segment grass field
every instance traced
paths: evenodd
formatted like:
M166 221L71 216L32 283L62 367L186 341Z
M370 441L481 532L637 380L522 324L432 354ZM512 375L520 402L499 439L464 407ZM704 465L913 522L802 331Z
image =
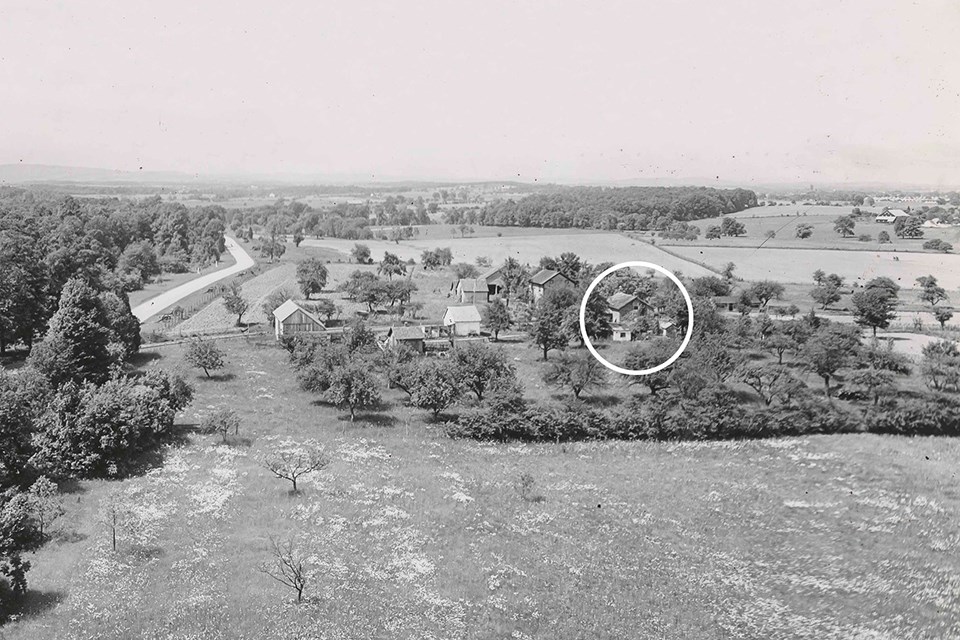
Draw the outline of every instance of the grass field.
M960 447L957 440L856 435L695 444L601 442L560 445L496 445L450 440L394 392L386 393L387 412L367 414L354 423L297 388L284 353L271 342L224 341L230 366L221 380L194 379L198 397L179 421L188 433L182 445L169 448L162 466L137 479L81 483L67 498L68 515L56 525L56 540L32 557L30 609L0 632L7 640L113 638L587 638L923 638L960 636L960 538L956 528L960 499L955 483ZM260 454L284 440L322 442L333 462L294 496L255 462ZM308 564L316 571L304 604L294 605L291 593L255 569L268 558L269 536L296 539L313 551ZM136 541L121 532L119 552L111 553L107 532L94 518L100 501L115 489L138 501L141 525ZM188 431L203 412L230 405L244 417L239 440L230 445ZM180 347L167 347L141 356L148 366L182 368ZM522 499L516 485L521 473L531 474L539 501Z

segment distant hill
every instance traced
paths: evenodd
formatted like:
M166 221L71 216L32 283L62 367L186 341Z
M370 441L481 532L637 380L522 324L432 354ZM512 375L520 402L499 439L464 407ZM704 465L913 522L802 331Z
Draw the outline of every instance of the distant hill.
M0 184L51 183L62 183L66 182L114 184L119 183L186 183L199 181L200 177L189 174L170 172L146 171L127 171L91 168L28 164L0 164Z

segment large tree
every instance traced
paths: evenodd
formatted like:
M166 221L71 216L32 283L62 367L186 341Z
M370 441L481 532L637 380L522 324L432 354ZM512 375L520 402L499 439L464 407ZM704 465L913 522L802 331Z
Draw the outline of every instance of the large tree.
M860 345L859 331L853 327L836 324L827 324L822 326L806 341L801 350L801 356L807 368L823 380L826 397L830 396L830 381L840 369L848 365L856 353Z
M886 329L892 320L896 318L897 295L884 288L867 288L857 292L850 298L854 308L855 320L858 325L871 328L875 337L878 328Z
M299 287L305 298L309 299L312 294L321 293L326 285L328 277L328 271L322 260L314 258L299 263L297 266L297 279Z

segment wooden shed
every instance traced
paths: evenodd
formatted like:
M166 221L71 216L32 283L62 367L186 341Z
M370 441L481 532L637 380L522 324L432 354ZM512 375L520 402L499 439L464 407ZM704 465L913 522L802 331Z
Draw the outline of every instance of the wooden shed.
M386 341L387 345L396 347L403 346L422 354L425 350L425 343L426 335L423 327L418 326L416 327L392 327L387 331Z
M327 327L313 314L291 300L287 300L273 312L276 339L285 336L301 334L313 334L325 332Z

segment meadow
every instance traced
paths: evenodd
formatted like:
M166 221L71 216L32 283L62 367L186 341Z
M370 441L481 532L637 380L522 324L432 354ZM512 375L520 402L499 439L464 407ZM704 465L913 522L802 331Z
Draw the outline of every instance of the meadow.
M355 423L297 387L286 353L269 340L243 339L222 342L230 364L218 381L188 374L198 393L179 421L184 439L165 451L163 463L142 476L120 481L80 482L66 498L67 515L55 525L54 541L32 556L30 607L0 633L6 640L114 638L577 638L581 637L905 639L960 636L960 538L956 526L960 500L955 481L960 445L956 440L852 435L703 443L588 442L559 445L500 445L447 439L437 423L405 405L401 392L386 391L384 411L364 414ZM256 462L266 450L311 441L323 443L332 463L306 480L297 496ZM269 559L270 536L301 544L311 575L303 603L256 568ZM111 552L108 529L96 521L99 505L115 491L137 503L137 531L121 531L118 552ZM239 435L226 444L194 429L203 414L228 405L243 417ZM185 369L180 346L167 346L140 354L140 366Z

